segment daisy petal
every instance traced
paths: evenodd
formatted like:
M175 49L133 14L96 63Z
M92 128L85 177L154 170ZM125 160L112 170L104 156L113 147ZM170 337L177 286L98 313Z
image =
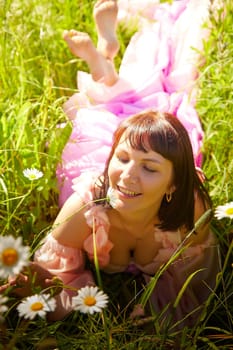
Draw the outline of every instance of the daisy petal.
M73 297L72 300L73 308L83 313L88 313L92 315L92 314L97 312L97 313L101 312L103 308L105 308L108 302L108 296L102 291L97 288L99 287L93 286L87 286L85 287L80 289L77 296Z
M24 317L26 319L30 319L30 320L34 319L37 315L43 318L45 318L47 312L51 312L55 310L56 306L56 301L53 297L52 299L49 294L37 294L28 297L21 302L17 307L18 312L20 317Z
M219 220L223 218L229 218L233 219L233 202L229 202L224 205L218 206L215 211L215 217Z
M43 173L37 169L35 168L28 168L23 171L23 175L31 181L37 180L38 179L42 177L43 177Z
M117 201L118 200L115 194L115 192L113 188L109 187L107 193L107 200L111 207L114 208L116 207Z
M29 256L30 250L28 246L23 246L21 237L15 238L11 236L0 236L0 278L6 278L16 275L21 271L23 267L27 266L29 262Z

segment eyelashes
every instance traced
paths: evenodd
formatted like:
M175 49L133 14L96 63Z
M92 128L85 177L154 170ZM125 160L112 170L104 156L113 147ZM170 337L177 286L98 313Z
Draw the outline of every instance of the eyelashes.
M130 159L120 158L122 157L117 157L118 160L123 163L127 163L129 160Z
M130 160L131 159L127 158L115 155L117 156L115 156L117 160L118 161L123 164L127 164ZM157 170L150 167L146 165L142 165L143 170L144 170L148 172L153 173L157 172Z
M148 171L149 172L153 173L157 172L157 170L150 168L146 166L143 166L144 170Z

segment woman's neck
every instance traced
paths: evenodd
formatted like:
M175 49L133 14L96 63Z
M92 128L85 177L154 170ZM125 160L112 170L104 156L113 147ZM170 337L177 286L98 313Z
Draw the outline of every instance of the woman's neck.
M148 213L143 215L140 213L136 214L129 213L131 214L123 213L119 212L114 209L111 209L109 213L109 217L111 225L113 225L119 229L122 229L126 231L136 238L142 238L148 231L152 230L155 225L159 223L158 217L157 219L154 214L149 215Z

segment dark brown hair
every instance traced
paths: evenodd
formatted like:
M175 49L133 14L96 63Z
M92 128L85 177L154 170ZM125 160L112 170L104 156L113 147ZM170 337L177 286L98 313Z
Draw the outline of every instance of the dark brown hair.
M113 136L113 145L103 174L102 181L101 194L102 198L106 197L106 193L109 186L108 173L108 166L116 148L121 138L124 133L131 146L135 149L146 152L152 150L160 154L173 163L173 183L176 189L172 196L172 200L168 203L164 195L158 215L161 222L160 228L163 230L176 230L184 225L190 231L194 225L194 196L195 190L205 206L211 206L211 202L207 192L197 174L195 167L192 148L187 131L178 119L170 113L165 113L153 111L147 111L142 113L132 116L122 121Z

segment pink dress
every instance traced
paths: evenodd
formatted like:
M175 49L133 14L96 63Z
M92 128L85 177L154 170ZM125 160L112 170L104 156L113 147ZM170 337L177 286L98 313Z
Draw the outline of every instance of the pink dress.
M179 231L162 231L157 228L154 229L154 239L161 243L160 248L151 263L143 266L136 263L133 258L128 266L119 266L111 264L110 257L110 253L113 245L108 236L110 225L107 213L108 209L91 201L92 198L94 179L93 175L85 174L76 181L76 183L73 188L87 205L87 210L85 214L87 224L90 228L90 234L84 242L83 246L83 250L75 248L67 247L58 243L50 234L46 237L40 249L36 251L34 259L39 264L61 279L66 286L57 297L57 302L59 310L59 319L64 316L72 310L72 298L76 293L78 289L87 285L94 284L94 280L90 271L85 270L85 255L87 255L90 261L93 261L94 252L93 239L95 238L97 255L100 268L108 273L139 271L143 272L146 283L154 282L150 277L157 273L162 266L168 262L170 258L174 255L181 243L181 236ZM215 239L211 231L200 244L185 247L181 254L167 267L154 286L150 299L156 312L162 311L169 303L173 303L187 280L193 272L195 274L184 291L182 297L174 312L174 321L180 321L190 313L192 314L185 322L186 326L194 323L202 305L215 285L215 279L218 268L218 252ZM95 235L93 233L93 221L95 224ZM167 309L167 314L171 313L171 309Z
M61 161L57 168L57 176L60 193L60 204L61 206L73 191L72 186L73 179L88 171L102 172L112 144L112 135L118 124L122 119L146 109L153 109L172 113L183 123L189 134L197 167L201 165L201 152L203 132L195 107L197 68L199 53L203 47L203 40L208 34L202 23L208 19L208 12L209 0L185 0L175 1L171 4L165 3L161 4L155 0L119 0L119 21L126 21L137 17L139 29L132 38L125 52L119 71L119 79L113 86L109 87L100 82L94 82L90 74L79 71L77 76L78 90L64 105L65 112L72 120L72 133L63 151Z

